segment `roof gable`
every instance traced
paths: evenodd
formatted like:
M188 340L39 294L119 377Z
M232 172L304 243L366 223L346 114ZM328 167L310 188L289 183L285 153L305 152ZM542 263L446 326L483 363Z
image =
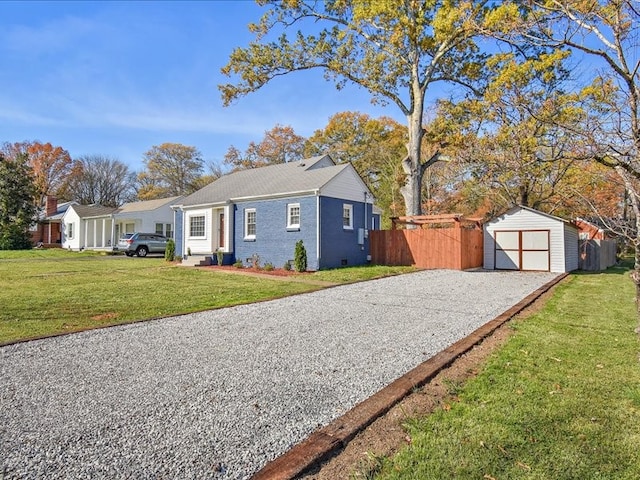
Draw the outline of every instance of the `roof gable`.
M110 215L118 210L111 207L107 207L99 205L71 205L66 211L74 210L79 217L82 218L94 217Z
M549 214L526 206L518 205L511 208L505 212L492 218L488 223L495 223L500 221L500 217L508 216L513 214L519 211L525 211L551 219L562 223L566 225L578 229L571 221Z

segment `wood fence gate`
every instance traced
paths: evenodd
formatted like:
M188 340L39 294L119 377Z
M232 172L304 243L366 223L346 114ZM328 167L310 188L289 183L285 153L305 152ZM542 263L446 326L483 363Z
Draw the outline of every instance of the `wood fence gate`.
M429 269L453 269L462 270L483 266L483 232L478 219L465 218L460 215L431 216L398 217L393 219L394 227L399 224L415 225L420 228L370 231L370 246L371 260L372 264L413 266Z

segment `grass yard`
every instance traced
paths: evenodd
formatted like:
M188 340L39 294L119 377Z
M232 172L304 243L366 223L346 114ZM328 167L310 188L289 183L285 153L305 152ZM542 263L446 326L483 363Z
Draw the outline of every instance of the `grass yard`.
M639 337L633 330L638 326L634 302L634 289L626 268L615 268L601 274L576 274L559 286L552 297L538 313L514 323L515 332L504 347L492 356L479 375L465 385L450 385L451 398L441 409L426 417L412 420L406 426L411 442L393 458L374 458L370 470L358 472L354 478L398 479L475 479L492 480L521 479L639 479L640 475L640 384Z
M90 252L83 253L69 252L59 249L0 252L0 343L100 326L125 323L170 315L174 315L270 299L318 289L318 285L296 281L271 280L218 272L210 269L184 268L169 264L161 258L130 258L123 256L105 256ZM338 283L342 283L409 271L407 267L364 267L313 273L308 278Z

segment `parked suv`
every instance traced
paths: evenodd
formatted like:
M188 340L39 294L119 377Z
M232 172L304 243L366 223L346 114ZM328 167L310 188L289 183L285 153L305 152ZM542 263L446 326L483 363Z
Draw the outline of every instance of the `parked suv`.
M165 252L168 239L164 236L153 233L127 233L120 238L118 244L118 250L124 251L127 256L133 256L134 254L140 257L144 257L149 253L160 253L164 254Z

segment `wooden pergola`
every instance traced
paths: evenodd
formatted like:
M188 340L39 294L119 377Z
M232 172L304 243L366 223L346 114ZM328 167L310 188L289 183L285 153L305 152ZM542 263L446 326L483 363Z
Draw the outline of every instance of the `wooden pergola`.
M462 214L455 213L453 214L427 215L407 216L392 217L392 229L394 230L404 225L411 225L418 226L421 228L427 228L430 226L449 224L453 224L457 228L461 228L464 226L472 226L480 229L482 225L482 217L466 217Z

